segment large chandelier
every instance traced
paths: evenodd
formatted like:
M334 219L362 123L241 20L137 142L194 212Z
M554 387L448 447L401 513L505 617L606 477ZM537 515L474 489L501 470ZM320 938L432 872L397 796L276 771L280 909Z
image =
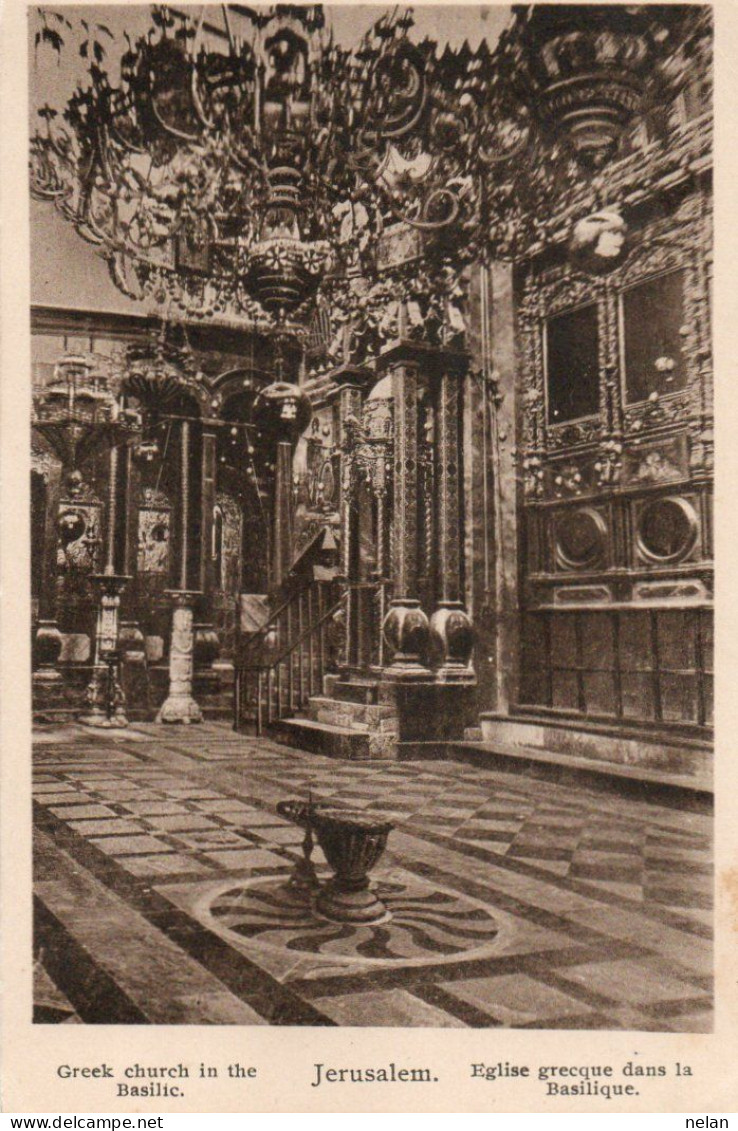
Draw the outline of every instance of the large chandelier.
M492 232L506 206L513 212L523 183L546 158L537 147L551 124L584 160L601 165L641 106L658 44L652 31L666 9L608 4L584 8L584 25L574 6L521 7L493 52L485 42L453 50L430 41L412 42L410 11L381 17L352 50L336 44L320 6L223 7L220 33L205 17L217 10L152 8L151 27L106 69L102 51L97 52L86 77L61 111L48 106L40 108L41 125L31 143L31 185L35 197L52 201L106 260L116 285L134 298L152 297L178 315L235 315L265 329L302 323L324 281L370 268L381 230L398 220L419 232L426 244L451 231L454 254Z
M141 423L139 415L135 410L121 407L119 397L107 374L95 366L92 355L67 353L56 364L52 381L34 393L32 409L32 423L34 428L47 442L67 471L78 471L93 455L137 434Z

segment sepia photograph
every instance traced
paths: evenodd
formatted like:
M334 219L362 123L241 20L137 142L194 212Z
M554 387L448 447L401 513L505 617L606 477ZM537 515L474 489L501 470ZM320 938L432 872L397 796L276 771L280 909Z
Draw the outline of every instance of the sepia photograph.
M69 5L27 8L31 370L13 376L29 386L31 668L16 671L33 695L33 1024L376 1027L705 1034L713 1033L712 9L704 4L524 4L520 5ZM142 1072L125 1095L163 1096L178 1082ZM408 1071L389 1050L367 1081Z

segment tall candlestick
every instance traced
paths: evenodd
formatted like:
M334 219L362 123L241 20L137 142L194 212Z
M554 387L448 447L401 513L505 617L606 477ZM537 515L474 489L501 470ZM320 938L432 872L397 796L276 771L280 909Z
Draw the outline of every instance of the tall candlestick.
M184 591L188 589L188 570L189 536L188 524L189 518L189 460L190 438L190 422L184 419L181 423L180 444L180 546L180 581L179 588Z

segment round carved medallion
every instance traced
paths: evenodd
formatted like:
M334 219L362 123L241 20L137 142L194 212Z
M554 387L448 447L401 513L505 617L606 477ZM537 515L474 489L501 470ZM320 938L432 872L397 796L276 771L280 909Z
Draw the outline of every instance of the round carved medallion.
M593 508L581 508L558 515L555 522L555 539L557 564L563 568L580 570L594 567L601 564L604 556L607 536L607 527L601 515Z
M638 547L642 556L648 560L659 562L672 562L682 560L694 547L699 529L697 516L691 504L684 499L676 497L656 499L646 504L639 513L637 527Z

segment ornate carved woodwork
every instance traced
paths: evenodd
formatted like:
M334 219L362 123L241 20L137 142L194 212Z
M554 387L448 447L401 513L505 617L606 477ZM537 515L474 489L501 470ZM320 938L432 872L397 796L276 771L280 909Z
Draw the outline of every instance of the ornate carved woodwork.
M519 309L522 428L519 457L522 474L523 653L519 701L542 709L668 725L707 726L710 672L705 633L712 588L710 489L712 470L712 388L709 296L710 220L707 192L695 180L689 192L661 197L661 206L634 212L625 253L606 274L586 272L580 259L565 258L554 248L525 265ZM569 380L575 380L582 341L567 347L566 334L559 334L553 374L549 348L551 323L586 309L596 311L597 395L589 410L558 423L550 411L552 390L562 403L583 404L582 391L565 389L567 348L573 361ZM680 666L666 655L667 611L683 611L694 655ZM603 654L590 656L590 639L603 637ZM550 385L563 378L563 392Z
M392 546L392 567L393 595L383 628L385 640L394 654L389 672L397 678L425 678L430 674L425 665L429 638L429 622L418 597L419 533L418 522L419 414L420 366L417 352L410 343L400 343L385 353L382 361L392 378L394 417Z

